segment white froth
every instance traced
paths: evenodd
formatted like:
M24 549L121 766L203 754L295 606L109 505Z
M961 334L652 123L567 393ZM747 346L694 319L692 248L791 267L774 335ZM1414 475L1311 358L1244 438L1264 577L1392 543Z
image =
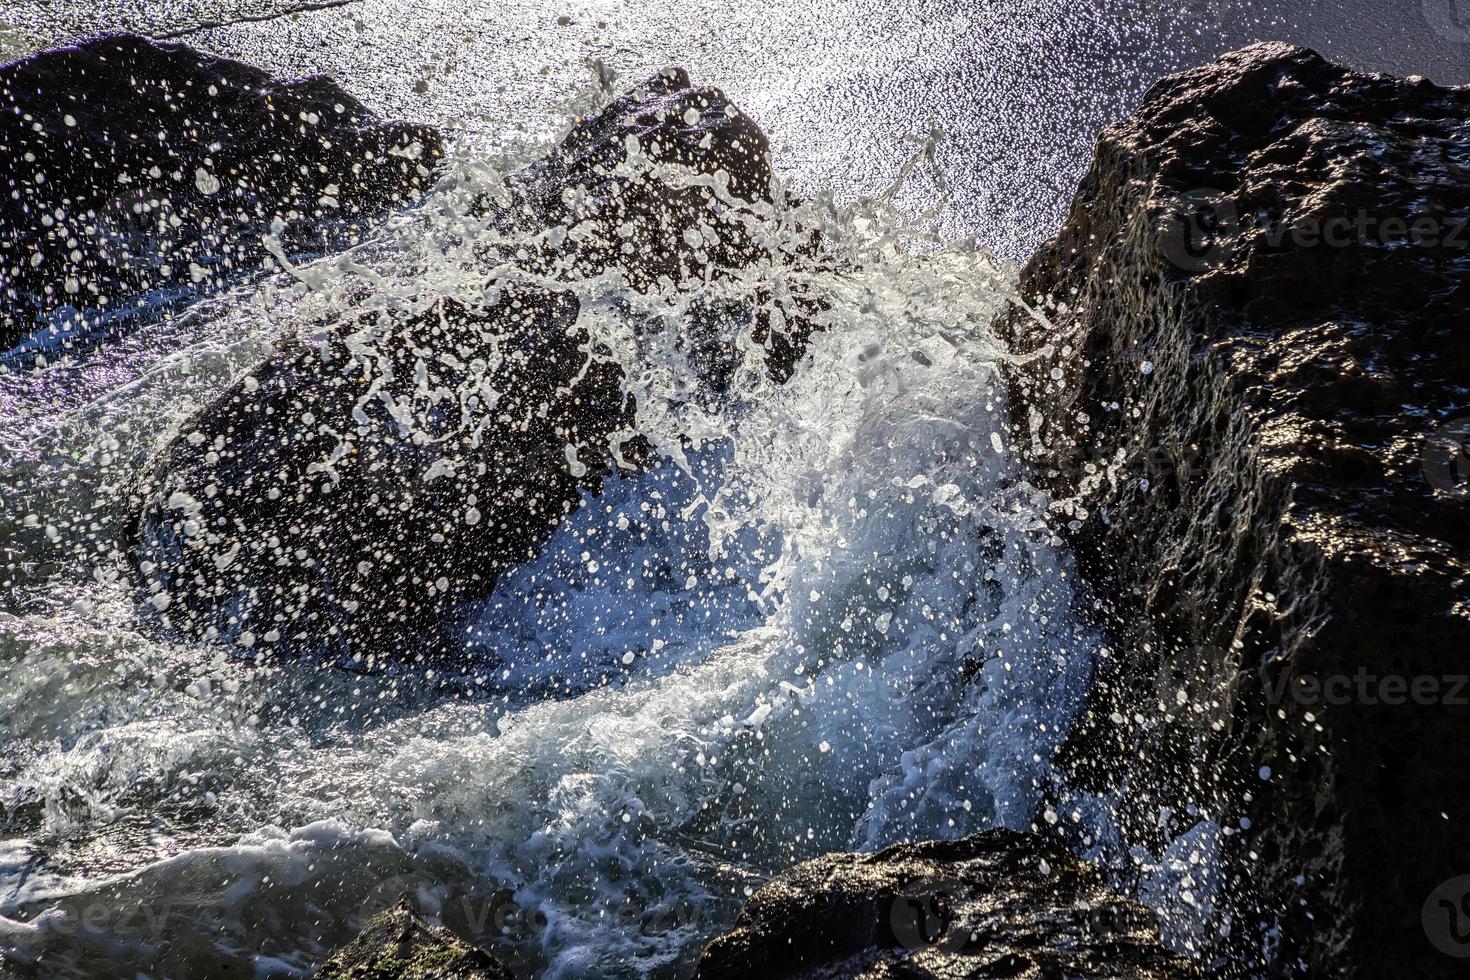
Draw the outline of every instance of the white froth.
M428 295L480 301L492 290L479 263L500 235L468 206L482 192L499 195L506 161L487 163L462 147L433 196L370 243L145 330L134 340L51 367L48 379L0 377L8 415L2 444L17 485L3 517L20 551L7 572L36 611L0 617L0 804L26 824L25 860L0 859L0 952L64 964L102 953L146 965L142 934L118 921L123 908L163 910L179 957L244 957L251 969L301 976L384 902L402 894L488 941L497 928L478 911L516 909L512 954L551 976L652 974L686 960L731 918L751 886L788 863L831 849L1029 825L1089 673L1094 639L1070 618L1070 576L1040 519L1045 507L1004 454L1003 348L988 326L1007 301L1009 280L970 242L943 242L901 218L888 196L840 207L825 199L778 209L777 251L818 227L834 259L824 270L763 266L709 291L763 284L779 297L802 285L829 301L807 361L787 385L770 382L748 327L735 340L743 361L730 396L714 407L694 395L691 367L669 332L635 335L628 314L678 317L690 294L637 295L612 274L576 284L583 326L620 361L640 409L640 427L667 461L646 476L617 478L572 514L535 560L505 575L492 596L463 612L470 676L445 680L411 668L356 675L306 662L270 664L247 649L161 641L96 530L119 517L119 493L150 450L287 331L306 336L353 310L419 307ZM94 931L66 928L81 907L102 910ZM42 412L34 401L44 386L61 394L59 408ZM375 340L366 330L348 342L369 361ZM469 501L463 519L476 522L487 502Z

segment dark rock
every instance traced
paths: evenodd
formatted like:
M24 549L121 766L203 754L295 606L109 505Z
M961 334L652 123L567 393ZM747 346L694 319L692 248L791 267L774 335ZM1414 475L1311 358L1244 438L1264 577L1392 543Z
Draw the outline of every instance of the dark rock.
M613 268L637 291L694 289L766 263L810 265L819 253L815 234L778 235L772 221L773 183L767 138L756 123L715 88L693 87L683 69L666 69L613 101L597 116L581 119L553 154L517 177L523 200L546 225L568 228L567 238L540 251L532 267L559 276L593 277ZM803 293L798 281L790 281L788 295L776 298L765 285L747 302L697 309L691 322L680 325L689 338L693 362L714 386L724 388L734 370L731 336L754 316L753 340L767 347L767 367L773 377L786 381L804 350L821 303ZM636 146L640 160L629 159L629 146Z
M195 416L157 459L137 528L138 562L166 622L189 637L220 637L248 647L310 648L352 657L414 641L408 655L436 652L453 640L438 633L460 602L486 593L504 566L527 559L577 501L580 491L597 487L607 470L610 437L632 422L632 406L621 390L621 369L582 350L588 335L574 326L578 303L570 296L537 290L506 290L493 306L472 309L444 298L419 312L385 315L370 354L354 353L343 340L376 318L344 325L323 340L291 340Z
M0 68L0 156L7 161L0 216L0 348L9 348L40 325L72 332L125 316L130 297L145 290L189 290L197 283L214 286L260 266L266 254L260 241L278 217L284 224L282 247L294 253L345 244L367 227L378 213L421 193L442 150L440 136L430 127L382 121L327 77L276 80L260 69L178 45L120 33L37 54Z
M320 967L314 976L319 980L516 980L515 972L488 953L466 944L445 928L431 925L405 905L377 915L366 924L359 936Z
M1217 945L1239 975L1442 976L1455 967L1421 914L1437 884L1470 866L1470 782L1456 752L1470 715L1453 690L1470 650L1470 530L1464 446L1436 443L1436 432L1464 438L1470 406L1470 91L1344 70L1301 48L1265 43L1159 82L1132 118L1105 131L1063 228L1026 266L1020 288L1052 317L1049 330L1018 314L1007 325L1018 351L1040 353L1015 373L1014 438L1059 504L1056 523L1070 537L1116 642L1100 669L1088 716L1072 734L1063 763L1074 788L1122 791L1122 844L1153 850L1202 817L1225 828L1223 888L1230 934ZM1385 678L1419 679L1426 697L1408 696Z
M548 225L564 225L570 232L561 247L548 249L541 262L586 279L615 267L641 292L654 288L662 278L672 285L700 281L704 274L721 275L755 261L761 254L760 227L749 218L772 199L772 176L767 138L754 121L714 88L693 86L683 69L667 69L618 97L597 115L579 119L559 146L545 159L517 176L527 201ZM664 165L687 169L689 176L663 170ZM630 161L630 149L648 162ZM699 229L701 221L715 234Z
M1198 976L1193 966L1162 947L1152 912L1107 890L1097 869L1075 860L1065 848L1032 835L995 829L960 840L894 846L874 854L832 854L794 866L755 892L731 931L712 940L698 962L699 980L752 977L793 978L1063 978L1185 978Z
M716 89L690 89L682 72L664 73L577 127L552 157L513 180L511 201L490 205L516 245L501 260L510 270L486 285L491 301L475 306L433 296L330 326L313 339L292 339L193 418L155 462L145 485L134 537L134 559L167 623L189 637L220 637L257 648L330 650L349 657L462 652L453 613L467 600L488 595L503 568L529 558L586 491L595 491L615 461L635 468L648 460L648 444L635 433L635 403L624 393L622 368L577 325L578 298L543 284L600 275L619 277L612 292L681 286L672 277L732 276L771 254L752 229L771 215L758 196L770 190L769 162L759 130ZM719 347L709 320L667 325L690 333L692 347ZM789 368L796 351L794 330L768 353ZM683 187L690 170L713 178L714 187ZM737 306L749 316L763 301L752 292ZM630 147L641 143L647 160L629 160ZM700 228L725 229L712 243Z

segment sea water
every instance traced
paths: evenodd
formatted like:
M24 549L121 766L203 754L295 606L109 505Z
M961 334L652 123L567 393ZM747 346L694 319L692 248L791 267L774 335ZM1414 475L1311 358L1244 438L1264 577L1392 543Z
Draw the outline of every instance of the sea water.
M45 336L0 378L5 608L0 619L0 951L19 968L54 976L306 975L376 912L403 900L500 952L518 971L556 977L680 975L760 883L791 863L825 852L1032 824L1053 777L1050 763L1084 697L1099 638L1072 613L1078 587L1046 517L1049 500L1029 485L1009 445L1003 372L1010 356L990 325L1012 299L1014 277L971 241L947 239L893 205L900 188L842 205L819 193L759 214L774 260L724 281L638 294L614 276L557 284L580 298L579 323L622 367L659 465L614 477L570 515L533 561L504 574L492 594L458 612L465 659L452 668L391 659L349 668L308 655L274 658L227 643L183 643L165 633L127 575L119 541L127 490L153 452L285 334L307 336L360 310L408 308L438 295L473 303L521 273L486 261L514 249L517 231L486 221L470 202L507 193L506 175L547 146L492 151L464 141L429 198L350 252L311 259L278 254L276 275L208 298L105 344ZM727 394L703 398L677 328L691 301L744 288L821 296L820 328L794 377L780 385L766 376L748 324L729 328L738 364ZM829 261L784 262L816 228ZM926 168L932 142L918 146L912 166Z

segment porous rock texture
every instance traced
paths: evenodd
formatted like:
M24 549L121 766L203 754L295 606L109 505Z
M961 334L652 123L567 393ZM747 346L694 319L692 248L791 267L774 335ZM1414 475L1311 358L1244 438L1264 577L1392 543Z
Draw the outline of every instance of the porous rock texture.
M465 943L445 928L430 924L408 907L402 905L374 916L352 942L325 962L314 975L319 980L519 980L511 969L490 954Z
M189 637L217 637L256 649L325 651L345 658L456 656L465 646L454 613L468 600L487 596L502 569L530 558L566 515L616 465L637 468L649 459L649 445L636 431L636 404L625 392L623 368L578 320L583 297L621 301L653 288L677 298L686 279L706 283L771 256L750 229L770 219L771 172L766 144L756 125L716 89L692 87L683 71L664 71L577 125L550 157L509 181L507 200L483 202L484 213L511 248L483 257L493 272L475 303L433 294L372 309L306 337L293 337L190 420L158 456L140 492L131 553L154 602L170 626ZM662 329L684 330L693 349L728 343L722 322L776 308L774 300L737 291L718 315L668 318ZM771 375L789 371L802 327L757 338ZM721 373L727 383L737 358L730 354Z
M830 854L795 866L760 888L747 904L732 930L709 943L698 962L698 980L731 980L748 977L795 978L943 978L961 980L988 978L1119 978L1190 978L1198 975L1193 964L1174 955L1161 945L1153 912L1108 890L1097 868L1078 862L1065 847L1034 835L994 829L959 840L897 845L873 854Z
M177 44L118 33L39 53L0 67L0 246L0 349L9 348L40 326L71 334L105 323L121 328L136 294L151 290L154 298L224 283L260 266L266 255L262 240L279 218L282 247L289 252L313 251L350 242L386 209L418 197L426 187L442 151L441 136L431 127L383 121L326 76L281 80L258 68Z
M1071 541L1114 645L1100 667L1089 711L1070 738L1062 764L1073 793L1117 794L1122 849L1156 854L1199 820L1214 821L1225 834L1216 916L1202 940L1206 961L1225 976L1449 976L1463 966L1436 947L1438 917L1420 918L1436 885L1470 868L1470 779L1458 752L1470 718L1458 679L1470 671L1470 522L1461 418L1470 413L1470 91L1343 69L1300 47L1257 44L1157 83L1131 117L1105 131L1060 233L1025 266L1020 289L1051 321L1047 327L1018 312L1004 325L1018 353L1033 355L1013 376L1014 439L1056 501L1054 523Z

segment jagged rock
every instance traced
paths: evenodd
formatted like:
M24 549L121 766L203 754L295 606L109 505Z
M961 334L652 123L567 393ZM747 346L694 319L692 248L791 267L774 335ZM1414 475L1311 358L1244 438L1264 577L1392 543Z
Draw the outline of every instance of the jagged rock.
M683 69L667 69L613 100L597 115L579 119L554 152L516 177L525 198L547 225L565 226L569 233L559 247L549 247L541 260L544 266L568 265L570 272L586 278L616 267L641 292L664 280L676 285L744 266L758 259L762 246L749 214L773 194L769 147L765 134L717 88L694 87ZM693 179L660 168L663 164L688 169ZM648 164L630 161L630 151Z
M448 930L428 923L406 906L400 906L378 915L368 922L359 936L320 967L314 976L319 980L517 980L513 971L490 954L465 943Z
M1105 131L1061 233L1029 261L1020 288L1051 316L1051 330L1017 314L1006 325L1019 352L1040 353L1015 373L1013 439L1059 501L1056 517L1105 608L1115 653L1102 662L1087 718L1072 734L1063 763L1074 788L1122 791L1122 843L1155 852L1202 817L1225 828L1220 925L1230 933L1214 945L1240 975L1440 976L1455 968L1420 915L1438 883L1470 865L1470 782L1456 752L1470 715L1452 690L1470 648L1470 531L1463 417L1470 413L1470 91L1342 69L1299 47L1263 43L1159 82L1131 118ZM1434 686L1423 700L1372 682L1365 697L1354 679L1364 673Z
M547 226L568 228L567 237L542 249L532 267L560 276L592 277L614 268L637 291L699 286L766 263L786 261L809 264L818 256L817 238L812 234L777 235L770 216L774 190L767 138L756 123L715 88L693 87L683 69L666 69L613 101L600 114L580 120L555 152L517 177L522 199ZM691 348L692 362L709 384L724 388L734 370L732 337L754 317L753 341L766 347L767 368L775 379L786 381L804 350L820 303L804 294L798 282L788 280L786 294L777 298L764 286L747 302L702 305L681 327ZM641 160L629 159L631 145ZM672 165L693 175L668 171Z
M431 296L330 326L317 337L291 340L195 416L156 460L143 489L132 551L152 598L170 625L190 637L220 637L254 648L331 650L348 657L460 652L453 613L465 600L487 595L501 570L530 556L586 491L595 490L614 462L637 468L648 458L620 366L577 325L579 299L544 283L604 274L624 277L618 289L648 289L677 275L704 280L771 258L749 227L769 215L770 165L760 130L716 89L691 89L683 72L665 72L579 125L551 158L513 180L511 201L484 206L513 236L512 271L488 283L482 305ZM791 365L800 327L767 348L772 372ZM717 346L709 320L672 325ZM746 313L776 305L751 294L735 306ZM691 171L714 185L683 186Z
M1162 947L1152 912L1107 890L1097 869L1075 860L1065 848L1033 835L997 829L959 840L897 845L873 854L832 854L794 866L754 893L731 931L712 940L699 960L697 976L702 980L759 976L778 978L1044 978L1185 978L1198 976L1193 966Z
M325 76L280 81L257 68L175 44L119 33L36 54L0 68L0 156L8 162L0 199L0 348L9 348L40 325L69 332L122 317L133 295L148 289L167 294L222 281L259 267L266 254L260 241L278 217L286 224L281 239L288 252L312 250L348 242L386 208L421 194L442 151L440 136L430 127L383 121Z

